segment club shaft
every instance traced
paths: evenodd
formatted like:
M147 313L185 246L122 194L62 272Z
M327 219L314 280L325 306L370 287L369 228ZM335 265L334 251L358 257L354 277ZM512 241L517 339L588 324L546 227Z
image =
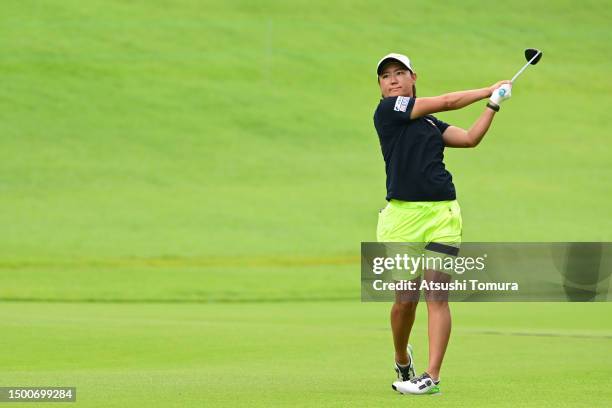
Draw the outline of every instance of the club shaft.
M521 69L517 72L511 80L512 84L518 76L530 65L532 61L540 55L540 52L537 52Z

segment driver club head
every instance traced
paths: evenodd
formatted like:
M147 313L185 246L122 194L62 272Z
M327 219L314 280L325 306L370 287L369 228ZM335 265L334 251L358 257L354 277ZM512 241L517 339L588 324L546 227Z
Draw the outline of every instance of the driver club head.
M527 48L529 49L525 49L524 54L527 61L531 61L531 65L535 65L539 62L542 57L543 53L539 50L534 48ZM531 60L536 54L540 54L532 61Z
M514 83L515 81L524 71L530 64L533 65L537 64L540 60L543 54L542 51L534 48L525 49L524 53L527 63L511 78L511 83Z

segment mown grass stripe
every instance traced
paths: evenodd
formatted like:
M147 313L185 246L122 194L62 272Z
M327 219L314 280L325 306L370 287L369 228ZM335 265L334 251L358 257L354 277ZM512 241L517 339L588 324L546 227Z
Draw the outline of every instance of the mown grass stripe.
M276 257L268 256L266 257L218 258L188 257L166 257L132 258L96 259L52 260L44 260L36 261L28 260L0 261L0 269L52 268L105 267L222 267L293 267L312 266L357 265L360 257L353 256L305 257L290 257L286 256Z
M260 298L196 298L192 299L184 298L170 298L166 299L160 298L144 298L140 299L134 298L75 298L71 299L63 298L44 298L30 297L16 298L8 297L0 298L0 303L8 303L12 302L17 303L100 303L153 304L174 304L196 304L223 303L283 303L306 302L359 302L361 299L350 296L338 296L336 297L280 297L276 298L272 297Z

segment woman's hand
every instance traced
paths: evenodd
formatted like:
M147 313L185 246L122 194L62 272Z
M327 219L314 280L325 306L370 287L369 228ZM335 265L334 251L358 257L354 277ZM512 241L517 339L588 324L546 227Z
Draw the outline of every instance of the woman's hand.
M489 96L488 94L489 98L493 93L494 90L505 84L507 84L511 86L512 84L510 80L501 80L503 81L498 81L498 82L492 85L488 88Z

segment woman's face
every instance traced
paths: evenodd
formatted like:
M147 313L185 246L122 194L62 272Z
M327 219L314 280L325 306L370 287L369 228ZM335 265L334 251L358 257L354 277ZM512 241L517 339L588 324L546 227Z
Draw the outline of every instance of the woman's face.
M416 74L412 73L402 64L395 62L391 62L384 66L383 70L379 76L379 84L383 97L400 96L413 96L414 88L414 84L416 80Z

